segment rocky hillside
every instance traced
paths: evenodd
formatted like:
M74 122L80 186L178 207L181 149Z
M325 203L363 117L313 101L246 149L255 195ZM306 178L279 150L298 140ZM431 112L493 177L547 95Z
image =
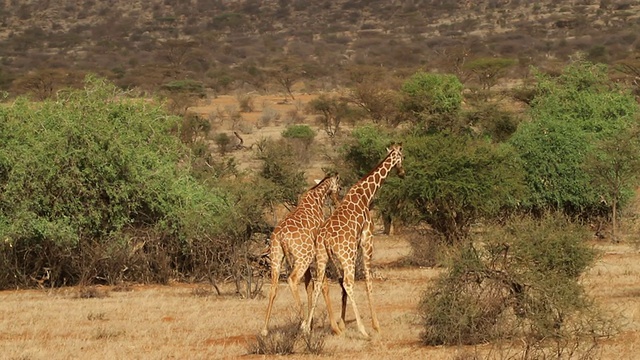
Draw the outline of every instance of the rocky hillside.
M349 80L344 70L355 65L369 65L391 69L411 71L420 68L454 71L466 60L481 57L500 57L516 59L522 68L532 64L543 66L565 63L578 53L594 61L610 63L635 57L639 53L640 0L547 0L534 2L523 0L312 0L107 0L0 0L0 89L18 93L37 87L54 88L60 84L76 82L86 72L95 72L113 79L121 86L154 90L171 80L194 79L208 87L223 91L246 85L264 91L278 82L269 70L299 68L299 74L317 87L331 87Z

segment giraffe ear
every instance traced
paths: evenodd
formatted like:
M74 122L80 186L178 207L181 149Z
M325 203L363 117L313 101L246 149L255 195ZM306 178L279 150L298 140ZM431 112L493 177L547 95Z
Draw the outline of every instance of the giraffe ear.
M321 181L322 180L314 179L314 181L316 185L320 183Z

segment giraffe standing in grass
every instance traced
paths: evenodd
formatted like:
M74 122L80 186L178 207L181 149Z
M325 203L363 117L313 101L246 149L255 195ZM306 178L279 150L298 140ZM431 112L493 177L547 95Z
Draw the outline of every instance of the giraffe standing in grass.
M287 280L301 315L304 316L302 305L299 294L298 285L303 275L308 301L308 306L310 310L313 287L310 265L315 255L314 239L320 226L325 220L323 209L327 196L331 194L335 207L338 203L339 179L339 174L330 174L309 190L301 197L298 206L278 224L271 235L269 256L271 271L271 285L269 295L269 300L264 327L262 331L263 336L268 335L268 327L274 300L277 294L279 275L282 261L285 256L292 270ZM328 289L325 289L325 300L328 301Z
M391 145L384 160L367 175L349 189L337 208L321 227L316 238L316 256L317 264L316 285L311 307L307 318L302 324L302 328L305 333L309 333L321 286L324 290L327 281L325 271L330 257L341 273L340 283L342 288L342 308L340 326L336 322L327 300L327 307L331 327L334 333L339 334L344 330L347 297L351 302L359 330L365 337L369 337L361 320L354 297L355 267L358 247L362 246L366 288L372 319L372 327L379 332L379 324L372 304L372 287L370 263L373 251L373 226L369 209L370 205L375 194L391 171L395 167L400 177L404 177L402 147L401 143Z

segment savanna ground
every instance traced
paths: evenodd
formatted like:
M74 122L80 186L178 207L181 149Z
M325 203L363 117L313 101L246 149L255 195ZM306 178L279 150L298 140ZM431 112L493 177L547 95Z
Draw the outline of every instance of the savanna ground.
M233 284L221 285L222 295L218 295L209 285L172 284L167 286L132 285L125 287L70 288L10 291L0 292L0 353L4 359L157 359L180 358L201 359L245 357L250 358L269 357L262 355L250 355L249 350L262 326L267 300L264 295L253 299L243 299L237 295ZM323 357L361 359L374 358L415 359L462 359L478 351L489 358L504 358L508 350L499 351L487 344L476 347L426 347L420 344L421 320L417 308L422 293L438 274L439 269L398 267L394 264L409 254L410 248L403 234L388 236L376 235L374 294L376 309L383 330L378 334L372 331L363 282L356 285L356 297L372 339L364 339L357 331L352 313L347 311L347 331L341 336L330 335L324 302L320 301L316 330L327 334L321 355L304 354L304 346L300 346L294 357ZM602 340L602 359L639 359L640 350L640 254L635 246L598 242L593 245L604 253L583 280L587 290L604 308L620 317L621 332L612 338ZM295 316L292 297L285 283L281 282L274 307L273 327L289 324ZM340 294L338 284L330 284L332 305L338 311ZM262 293L267 294L269 285L264 285Z
M266 358L271 356L250 354L250 350L263 325L269 287L267 281L256 298L246 299L237 294L235 283L220 283L220 296L209 284L187 284L175 283L165 286L128 284L116 287L68 288L6 291L0 292L0 359L159 359ZM382 332L377 334L372 330L363 281L356 284L356 299L372 339L364 339L357 331L350 306L347 313L347 331L341 336L330 335L324 302L320 300L316 315L315 331L326 334L321 355L306 354L303 343L296 349L294 358L339 358L362 359L382 358L405 359L463 359L472 357L506 359L515 355L508 345L499 348L493 344L459 347L425 347L420 342L422 322L417 308L423 293L442 269L398 266L411 250L408 240L411 230L399 229L392 236L376 235L374 261L374 301ZM625 240L615 245L606 240L591 242L601 253L601 257L582 279L587 292L605 309L619 319L619 332L612 338L599 340L601 347L597 355L603 359L640 359L640 255L635 226L627 226ZM281 281L270 328L286 325L295 320L294 302L286 284ZM282 112L296 104L278 104L283 97L272 97L259 100L255 112L243 115L243 119L253 125L265 105ZM254 127L242 134L247 147L262 136L276 136L285 128L282 123L259 129ZM205 114L234 101L232 97L222 97L192 110ZM339 286L333 282L330 287L333 308L338 312L340 296ZM313 162L307 171L309 179L321 175L319 162ZM248 161L251 152L244 150L233 154ZM228 124L220 123L217 131L231 131ZM301 102L310 99L300 95Z

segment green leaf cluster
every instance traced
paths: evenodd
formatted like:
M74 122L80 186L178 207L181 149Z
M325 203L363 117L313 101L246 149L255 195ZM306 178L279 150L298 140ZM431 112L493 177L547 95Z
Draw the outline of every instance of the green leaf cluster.
M462 95L463 85L455 75L447 74L438 74L422 72L417 72L402 84L401 91L404 95L403 108L404 111L411 112L418 114L424 113L429 114L443 114L448 115L457 113L461 108L463 96Z
M394 194L393 198L402 199L404 204L399 213L401 219L410 223L424 221L452 241L466 236L472 224L480 219L493 219L505 211L514 209L524 190L521 166L511 147L503 145L497 145L483 139L479 139L468 136L450 136L437 134L425 136L414 136L407 138L404 144L405 161L404 166L406 175L404 179L391 183L397 187L389 189L389 195Z
M530 196L524 199L523 205L530 210L537 212L549 209L558 209L570 214L581 215L590 215L604 211L600 196L608 192L600 186L594 186L592 174L585 170L584 163L594 152L594 144L628 130L635 120L638 113L638 105L630 93L617 88L608 79L605 66L581 62L569 65L560 76L553 78L543 74L538 74L537 95L531 103L531 121L522 123L508 142L514 147L522 160L525 171L525 177Z
M0 224L0 238L11 243L23 241L35 243L52 242L59 246L76 246L81 240L106 241L121 239L125 228L152 228L177 239L186 240L208 233L223 233L215 227L231 212L224 191L206 189L191 177L185 158L188 154L176 135L180 120L165 113L161 105L141 99L131 99L104 80L91 76L86 79L84 89L61 92L56 99L35 103L21 98L6 106L0 107Z

